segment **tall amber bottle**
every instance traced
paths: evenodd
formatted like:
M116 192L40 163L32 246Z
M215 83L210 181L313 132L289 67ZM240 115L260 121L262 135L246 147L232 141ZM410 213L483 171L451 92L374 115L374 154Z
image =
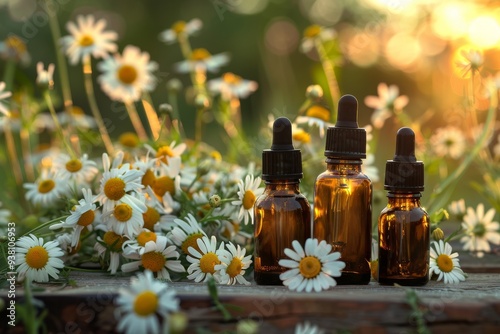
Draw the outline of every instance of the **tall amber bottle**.
M292 248L292 241L297 240L304 246L305 240L311 236L311 208L305 196L300 193L299 184L303 175L302 170L301 151L293 148L291 124L287 118L281 116L273 123L273 141L271 149L262 151L262 178L266 184L264 193L257 199L254 209L255 216L254 245L254 278L256 283L260 285L282 285L279 275L287 269L278 265L279 260L287 257L284 252L284 248Z
M341 276L335 280L340 284L368 284L371 276L369 264L371 256L372 199L371 180L361 172L362 158L366 158L366 130L358 127L357 118L357 99L351 95L345 95L339 100L337 121L334 127L328 127L327 132L325 150L327 169L316 178L314 193L314 208L313 235L320 240L325 240L333 246L333 250L341 253L341 258L346 264Z
M396 283L400 285L411 286L425 285L429 279L430 225L429 216L420 204L421 193L424 189L424 166L422 162L416 160L414 149L415 145L415 134L410 128L402 128L397 132L396 147L396 152L393 160L387 161L384 187L388 192L388 204L381 212L378 222L379 246L379 267L378 280L380 284L392 284Z

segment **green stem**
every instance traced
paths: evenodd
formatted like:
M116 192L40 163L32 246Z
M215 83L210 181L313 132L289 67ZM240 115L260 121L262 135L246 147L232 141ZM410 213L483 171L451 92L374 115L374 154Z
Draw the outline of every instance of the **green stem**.
M75 154L73 149L69 142L67 137L64 135L63 130L60 124L55 111L50 94L50 93L49 89L44 92L44 96L47 106L48 107L57 131L58 135L59 136L61 141L64 145L68 153L72 158L76 158L76 154Z
M56 222L63 220L64 220L70 215L65 215L51 220L44 223L40 225L25 233L24 235L34 234L36 232L51 225Z
M16 67L16 63L13 59L9 59L6 64L4 75L5 88L5 91L12 91Z
M337 104L340 98L340 92L338 83L332 63L328 57L327 53L321 40L318 37L315 41L315 45L318 52L323 69L324 70L328 85L333 104L332 122L335 123L336 119L336 112Z
M95 98L95 96L92 78L92 69L90 56L87 56L83 61L83 68L85 88L86 93L90 108L96 122L104 145L107 152L112 157L114 153L114 148L106 127L103 120Z
M53 7L49 3L45 8L47 9L49 18L49 23L53 39L57 62L57 65L60 79L62 92L63 96L65 109L70 119L72 119L72 115L71 113L73 104L72 99L70 84L66 61L60 47L59 42L61 39L61 34L57 17L57 13L53 11Z
M205 112L205 107L198 107L197 109L195 121L195 141L196 143L200 143L202 139L203 116L204 110Z
M69 266L65 266L65 269L69 269L69 270L82 272L97 273L106 273L107 271L100 269L87 269L75 267Z
M148 140L148 139L145 128L143 126L139 116L136 108L134 102L126 102L125 104L129 117L137 135L138 135L139 139L144 142Z

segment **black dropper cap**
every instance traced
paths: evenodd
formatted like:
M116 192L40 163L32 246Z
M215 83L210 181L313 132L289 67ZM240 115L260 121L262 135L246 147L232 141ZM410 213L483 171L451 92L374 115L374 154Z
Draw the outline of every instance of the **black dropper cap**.
M397 191L420 192L424 190L424 165L422 161L417 161L415 154L415 135L412 129L407 127L403 127L398 130L396 138L396 150L393 160L388 160L386 164L386 168L384 188L390 191Z
M290 120L285 117L280 117L274 121L273 128L273 139L271 148L263 151L262 156L262 180L269 180L299 179L303 177L302 168L301 152L297 149L295 149L292 143L292 128Z
M325 150L325 156L336 158L366 158L366 130L363 128L359 128L357 120L358 104L357 99L351 95L343 95L338 102L338 114L337 121L334 127L328 127L327 132Z

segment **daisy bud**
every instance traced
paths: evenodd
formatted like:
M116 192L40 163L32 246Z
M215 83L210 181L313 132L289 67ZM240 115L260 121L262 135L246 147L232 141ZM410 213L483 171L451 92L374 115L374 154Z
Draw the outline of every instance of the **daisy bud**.
M172 113L173 109L171 105L167 103L164 103L159 105L159 114L162 115L170 115Z
M209 160L203 160L205 161L200 162L198 166L197 167L197 174L198 176L202 176L208 174L212 168L212 162Z
M259 324L255 321L250 319L246 319L238 322L237 326L236 331L237 334L255 334L259 332Z
M212 195L209 199L209 203L212 208L217 208L221 206L221 197L219 195L215 194L216 195Z
M179 79L175 78L169 80L166 85L168 91L170 91L174 93L177 93L182 90L183 87L181 82Z
M311 85L307 87L306 92L306 97L311 99L314 100L318 99L323 97L323 89L318 85Z
M169 328L171 333L184 333L188 323L188 319L187 315L183 312L173 312L169 317Z
M206 109L210 107L210 102L208 98L204 95L200 94L196 96L194 102L196 107Z
M437 228L432 232L432 236L435 241L444 240L444 233L442 229L438 228Z

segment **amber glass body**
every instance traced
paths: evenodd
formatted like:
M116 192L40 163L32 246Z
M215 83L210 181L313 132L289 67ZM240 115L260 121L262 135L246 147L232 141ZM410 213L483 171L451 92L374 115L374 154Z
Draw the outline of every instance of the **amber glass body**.
M428 214L420 205L421 193L406 193L388 192L388 205L381 212L378 222L379 244L379 267L378 280L380 284L392 284L396 283L400 285L411 286L425 285L429 279L430 231L430 223Z
M278 265L279 260L288 258L284 252L285 247L292 249L292 243L295 239L304 245L306 239L311 237L311 210L309 202L299 191L299 180L274 180L267 181L264 193L258 198L255 204L254 249L254 281L260 285L282 285L279 275L287 269Z
M369 266L371 255L372 205L372 189L370 179L361 172L361 159L345 160L339 160L327 158L327 170L318 176L315 183L314 196L314 203L313 236L319 240L324 240L333 246L333 251L341 252L341 258L346 264L341 276L335 279L338 284L368 284L372 275Z

